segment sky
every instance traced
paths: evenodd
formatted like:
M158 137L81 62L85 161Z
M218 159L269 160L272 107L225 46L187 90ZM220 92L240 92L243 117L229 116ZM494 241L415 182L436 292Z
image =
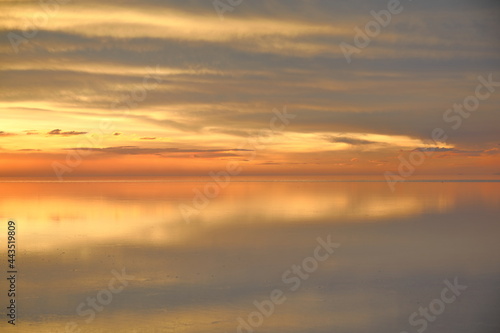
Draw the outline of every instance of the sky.
M78 1L2 1L0 8L0 176L203 175L225 169L229 163L236 163L245 175L383 175L386 171L396 172L405 161L416 161L415 174L500 175L500 143L498 131L500 98L500 6L494 1L441 0L390 1L263 0L221 1L170 0Z

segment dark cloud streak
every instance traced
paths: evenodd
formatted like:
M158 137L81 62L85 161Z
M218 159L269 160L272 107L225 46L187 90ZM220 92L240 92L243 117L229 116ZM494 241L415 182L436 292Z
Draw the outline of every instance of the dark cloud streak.
M53 135L68 136L83 135L88 133L88 132L70 131L63 131L60 129L55 129L51 131L46 134Z
M80 150L84 151L105 153L121 155L151 155L167 153L216 153L239 152L247 152L253 150L241 149L190 149L168 148L146 148L135 146L115 146L117 147L95 148L69 148L64 150Z

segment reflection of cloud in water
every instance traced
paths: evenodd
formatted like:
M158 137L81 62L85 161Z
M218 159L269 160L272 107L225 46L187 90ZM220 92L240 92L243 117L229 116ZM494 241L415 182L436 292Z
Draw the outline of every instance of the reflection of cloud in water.
M30 228L24 231L24 238L28 240L26 249L52 249L62 244L80 245L81 243L110 241L128 243L133 242L140 243L146 240L157 244L181 242L189 238L191 228L185 225L178 208L179 203L192 204L193 188L202 188L206 183L126 183L60 184L56 183L34 184L6 184L0 207L5 217L15 216L20 222L29 223ZM422 184L404 184L398 192L390 193L384 183L241 183L235 182L223 191L220 196L212 200L208 207L192 218L195 225L213 226L228 223L293 223L324 219L329 223L359 222L374 221L381 218L393 219L433 212L445 212L452 209L460 193L453 190L453 183L442 186L433 185L434 192L421 191Z
M234 183L204 211L198 223L183 224L176 205L191 198L192 184L177 184L9 185L9 191L4 191L1 206L3 214L17 217L22 247L22 294L18 300L24 310L19 330L35 324L39 332L58 332L67 321L83 322L75 311L78 304L105 287L111 276L111 270L124 268L136 278L90 325L81 325L82 332L116 331L125 332L234 332L237 325L236 319L254 310L253 301L266 299L274 288L287 289L282 280L282 272L311 254L317 237L329 235L343 246L305 281L297 292L287 292L288 301L278 307L259 332L397 332L408 329L408 315L439 295L443 280L459 276L470 288L456 304L450 305L435 327L442 332L472 332L479 321L486 321L495 308L500 272L494 255L500 248L497 239L500 229L498 218L498 184L404 184L393 194L383 184L280 184Z

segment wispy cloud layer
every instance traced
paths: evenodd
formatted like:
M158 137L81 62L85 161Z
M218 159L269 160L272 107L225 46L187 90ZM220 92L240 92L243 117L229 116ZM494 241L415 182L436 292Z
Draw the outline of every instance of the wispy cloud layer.
M105 139L108 147L136 146L142 149L159 149L156 144L170 142L172 148L192 150L237 146L239 140L254 135L269 123L273 108L285 105L297 115L285 134L277 137L261 158L292 163L300 156L335 151L348 161L389 160L401 149L415 149L427 144L433 127L447 127L443 120L444 111L471 93L478 75L492 74L500 82L500 44L498 39L500 6L494 1L452 1L404 3L405 8L350 64L346 64L339 42L353 43L356 27L363 27L372 17L369 12L387 8L387 1L290 1L278 0L246 2L220 20L210 1L148 1L104 2L92 1L67 2L37 25L32 37L27 38L26 22L32 22L37 13L44 13L38 2L12 1L0 3L0 146L13 152L23 149L40 149L54 154L80 144L84 137L97 131L101 119L110 119L116 128ZM459 131L450 131L446 148L465 151L488 150L498 146L499 93L481 103L480 109L465 121ZM148 67L157 68L161 81L125 115L113 105L141 87ZM327 156L315 162L326 168L333 163ZM14 35L19 37L16 52L11 42Z

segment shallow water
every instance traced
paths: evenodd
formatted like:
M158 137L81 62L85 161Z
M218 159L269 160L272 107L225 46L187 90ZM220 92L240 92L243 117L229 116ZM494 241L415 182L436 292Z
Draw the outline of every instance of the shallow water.
M242 178L219 187L209 179L155 179L151 178L105 179L82 179L70 182L12 180L0 183L0 218L4 227L2 244L7 236L7 220L12 219L17 223L17 326L6 325L6 316L0 324L2 332L202 332L292 332L297 333L350 332L414 332L425 327L426 332L454 333L467 332L499 332L500 328L496 315L500 312L500 266L498 262L500 226L500 182L477 182L411 182L398 184L393 193L384 181L344 179L289 178ZM1 279L2 308L7 307L7 280ZM465 286L455 294L443 291L450 282ZM330 238L337 248L318 248ZM418 309L427 308L432 304L427 320ZM127 277L120 282L115 276L124 271ZM7 260L6 247L2 245L0 255ZM195 194L207 190L211 198ZM3 264L2 274L8 275Z

